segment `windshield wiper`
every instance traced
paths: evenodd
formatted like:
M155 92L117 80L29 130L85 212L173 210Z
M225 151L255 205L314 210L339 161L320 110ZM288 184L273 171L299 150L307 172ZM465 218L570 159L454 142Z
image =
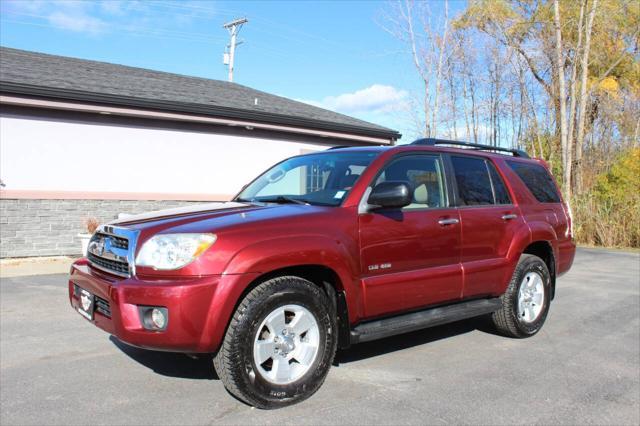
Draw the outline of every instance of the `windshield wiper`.
M269 203L292 203L304 205L309 205L310 203L306 201L301 199L297 199L285 196L280 195L275 197L267 198L255 199L251 201L255 201Z

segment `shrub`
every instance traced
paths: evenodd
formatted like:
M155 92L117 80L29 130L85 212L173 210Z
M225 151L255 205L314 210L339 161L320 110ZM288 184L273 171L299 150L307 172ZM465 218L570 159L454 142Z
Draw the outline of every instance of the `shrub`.
M84 220L84 224L88 233L92 234L95 232L99 225L99 221L94 217L90 217Z
M579 243L591 245L601 245L611 247L640 247L640 148L633 148L622 153L613 164L609 171L598 175L595 179L595 184L586 192L575 197L572 201L576 239Z

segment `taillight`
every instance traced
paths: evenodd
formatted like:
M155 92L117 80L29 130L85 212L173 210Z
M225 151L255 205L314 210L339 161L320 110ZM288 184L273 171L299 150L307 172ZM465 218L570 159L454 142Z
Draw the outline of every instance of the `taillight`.
M563 207L565 211L565 215L567 220L567 228L565 232L565 236L566 238L570 238L574 236L573 227L573 220L572 211L570 205L567 203L563 203Z

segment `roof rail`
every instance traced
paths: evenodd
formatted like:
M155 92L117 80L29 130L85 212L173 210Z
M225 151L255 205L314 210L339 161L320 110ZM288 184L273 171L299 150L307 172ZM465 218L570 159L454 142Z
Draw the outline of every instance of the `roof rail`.
M512 149L495 146L471 143L459 141L431 138L421 138L412 142L411 145L425 145L429 146L442 145L448 145L459 146L477 150L506 152L512 154L514 157L531 158L525 151L517 149Z
M335 149L350 148L354 146L350 145L339 145L337 146L333 146L328 148L327 150L333 150Z

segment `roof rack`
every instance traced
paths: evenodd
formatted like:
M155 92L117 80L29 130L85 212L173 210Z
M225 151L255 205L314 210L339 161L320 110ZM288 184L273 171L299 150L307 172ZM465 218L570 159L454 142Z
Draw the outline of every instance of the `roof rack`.
M470 149L488 151L493 151L506 152L512 154L514 157L531 158L525 151L517 149L511 149L495 146L471 143L450 140L431 138L421 138L412 142L411 145L425 145L429 146L442 145L449 145L465 147Z

